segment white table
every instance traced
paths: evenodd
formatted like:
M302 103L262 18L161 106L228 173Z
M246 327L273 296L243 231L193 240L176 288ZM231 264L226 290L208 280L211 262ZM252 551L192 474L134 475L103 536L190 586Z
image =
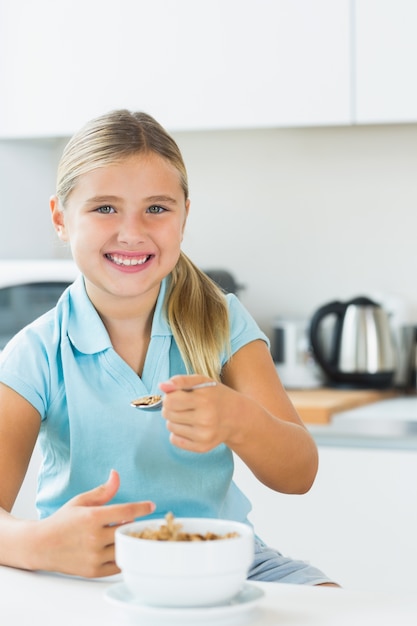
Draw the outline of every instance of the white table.
M2 626L92 626L120 626L127 624L143 625L147 623L143 618L135 617L122 607L110 604L104 597L104 592L112 585L120 584L120 577L92 581L40 572L28 572L0 566L0 622ZM300 586L271 583L256 583L265 594L254 612L247 616L242 614L234 617L233 624L248 623L253 626L391 626L415 626L417 622L417 597L412 594L395 594L364 592L333 588ZM213 626L219 623L216 619Z

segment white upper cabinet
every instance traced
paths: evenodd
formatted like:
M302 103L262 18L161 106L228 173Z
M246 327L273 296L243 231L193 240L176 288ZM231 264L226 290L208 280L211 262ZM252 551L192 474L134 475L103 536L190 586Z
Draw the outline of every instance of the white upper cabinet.
M355 4L354 37L356 41L355 50L355 75L356 105L355 118L358 123L378 123L417 122L417 0L356 0Z
M89 118L115 108L126 108L148 111L170 130L209 129L344 124L351 123L350 0L212 0L205 2L190 0L35 0L2 0L0 7L0 48L1 62L0 137L64 136L71 134Z

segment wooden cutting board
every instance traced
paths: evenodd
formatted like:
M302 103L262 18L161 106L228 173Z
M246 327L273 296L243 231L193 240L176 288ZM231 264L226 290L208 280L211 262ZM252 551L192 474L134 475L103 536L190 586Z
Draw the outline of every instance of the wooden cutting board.
M330 422L333 414L400 395L396 390L351 390L327 388L316 388L318 389L300 390L286 390L289 396L300 416L305 423L318 424L325 424Z

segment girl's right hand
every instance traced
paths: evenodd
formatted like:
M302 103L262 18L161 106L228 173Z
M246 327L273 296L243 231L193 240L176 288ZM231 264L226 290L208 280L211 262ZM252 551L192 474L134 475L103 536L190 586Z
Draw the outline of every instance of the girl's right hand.
M39 569L86 577L101 577L115 574L121 572L115 562L115 554L114 537L116 528L137 518L151 514L155 509L155 504L149 501L121 504L107 505L117 492L120 485L120 478L116 471L112 470L106 483L73 498L52 515L32 525L35 543L33 569Z

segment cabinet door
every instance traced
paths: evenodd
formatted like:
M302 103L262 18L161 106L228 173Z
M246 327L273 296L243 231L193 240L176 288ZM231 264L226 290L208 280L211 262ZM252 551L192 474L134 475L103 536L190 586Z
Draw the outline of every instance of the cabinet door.
M417 2L413 0L356 0L355 13L356 65L356 109L355 118L358 123L380 123L413 122L417 121Z
M253 511L250 518L261 538L287 556L308 561L319 568L346 588L377 591L404 591L417 592L415 569L417 554L416 530L417 526L417 451L406 451L377 449L333 447L320 447L320 466L316 481L311 490L306 495L284 495L271 491L258 482L240 460L236 460L235 481L252 501Z
M0 8L0 21L4 25L0 45L1 58L7 61L1 69L2 92L8 95L0 100L0 136L69 135L88 119L113 108L124 107L148 111L172 130L237 128L348 123L350 118L349 0L212 0L204 3L193 0L120 0L116 3L105 0L74 1L70 0L4 0Z

